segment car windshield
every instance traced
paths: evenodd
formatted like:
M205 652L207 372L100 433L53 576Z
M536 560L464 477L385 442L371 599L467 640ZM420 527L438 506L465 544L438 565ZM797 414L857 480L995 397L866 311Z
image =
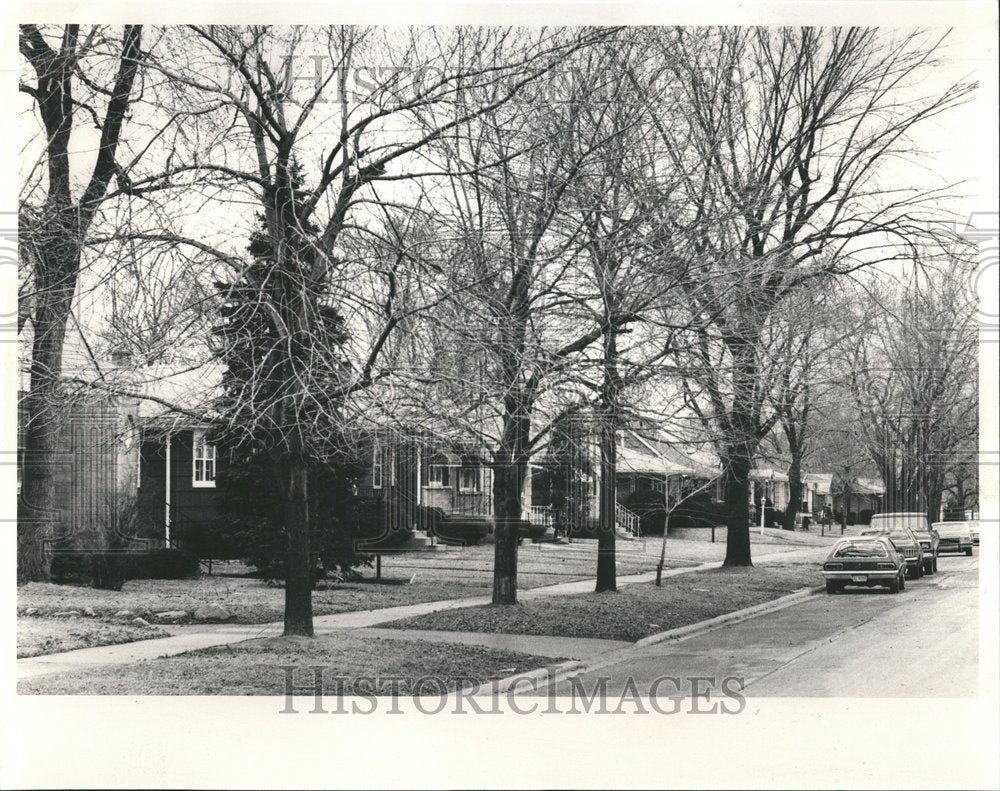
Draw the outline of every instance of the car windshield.
M887 553L885 545L879 541L867 541L865 542L849 542L838 547L835 552L834 556L838 558L859 557L886 557Z
M895 542L912 542L911 534L905 531L890 531L888 534L891 539Z
M968 528L967 522L937 522L932 527L940 533L945 532L953 533L956 532L960 532Z

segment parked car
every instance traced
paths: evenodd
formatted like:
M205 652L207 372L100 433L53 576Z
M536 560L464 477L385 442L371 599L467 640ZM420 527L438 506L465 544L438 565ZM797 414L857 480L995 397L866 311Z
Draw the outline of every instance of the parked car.
M934 574L938 571L937 562L939 547L939 535L932 526L921 530L911 530L920 544L923 555L923 570L924 574Z
M892 542L897 551L905 560L908 574L912 580L922 578L924 571L924 557L922 548L918 539L910 529L904 527L899 529L890 529L884 527L870 528L862 531L861 536L866 537L886 537Z
M925 573L931 574L937 570L937 538L932 534L928 518L925 512L890 512L873 515L869 526L873 529L877 529L890 536L904 551L912 577L918 578ZM905 547L910 545L909 537L904 534L909 531L920 547L919 569L913 569L914 563L911 554L907 554Z
M868 587L886 586L893 594L905 589L906 560L899 553L891 540L884 535L843 538L834 545L823 565L827 593L832 594L842 590L848 585Z
M890 512L876 514L872 516L869 526L884 531L907 528L913 531L927 530L929 522L925 512Z
M972 543L975 545L979 545L979 519L975 520L972 520L968 522L971 531Z
M936 522L932 527L939 533L939 544L938 549L939 553L946 552L961 552L970 557L973 553L973 541L972 530L968 522Z

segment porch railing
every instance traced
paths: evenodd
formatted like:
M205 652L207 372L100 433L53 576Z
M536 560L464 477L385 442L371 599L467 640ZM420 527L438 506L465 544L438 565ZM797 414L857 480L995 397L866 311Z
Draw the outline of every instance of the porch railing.
M619 503L615 504L615 518L616 528L632 535L638 535L639 529L640 519L638 515Z

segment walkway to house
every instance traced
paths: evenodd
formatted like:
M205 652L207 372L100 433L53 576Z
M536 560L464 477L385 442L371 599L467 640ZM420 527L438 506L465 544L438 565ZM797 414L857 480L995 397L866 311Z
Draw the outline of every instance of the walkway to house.
M622 641L585 638L395 629L374 629L380 624L442 610L489 604L491 598L483 596L430 602L372 610L339 613L314 617L315 634L327 634L347 630L387 639L414 639L485 646L538 655L582 659L629 645ZM172 636L122 644L81 649L61 653L21 659L17 661L18 678L23 679L100 665L121 664L172 656L195 650L258 638L280 636L284 627L281 621L267 624L204 624L185 626L160 625ZM519 600L526 601L538 598L593 592L593 578L519 591ZM800 549L757 555L755 561L822 559L828 546L808 546ZM713 561L698 565L664 570L663 578L719 567L720 563ZM618 577L618 587L655 581L655 571Z

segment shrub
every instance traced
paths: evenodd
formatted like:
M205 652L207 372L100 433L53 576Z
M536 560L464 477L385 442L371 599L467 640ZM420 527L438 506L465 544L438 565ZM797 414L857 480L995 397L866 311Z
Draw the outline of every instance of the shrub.
M89 553L71 552L55 552L52 557L50 569L50 576L53 582L62 583L89 583L92 579L92 559Z
M134 578L139 569L134 557L115 553L96 553L91 556L91 581L93 586L100 589L117 591L121 589L128 578Z
M597 538L600 530L600 524L598 519L588 517L573 520L568 527L567 533L570 538Z
M481 518L462 516L451 516L445 520L437 522L433 527L433 534L444 541L450 543L456 543L465 546L479 545L492 530L492 522L485 518Z
M120 590L126 581L136 579L182 579L197 576L199 572L199 558L192 553L173 548L162 548L143 553L114 551L94 552L60 552L53 555L51 567L51 579L60 583L89 583L94 587L110 590Z
M535 543L543 537L547 529L544 524L533 524L527 520L517 520L518 533L519 539L530 538Z
M110 590L120 590L125 581L142 577L144 573L143 561L145 554L109 551L82 551L60 552L53 554L49 575L54 583L88 584L94 587Z
M639 529L640 535L662 535L665 518L665 511L664 494L655 490L647 489L634 491L627 496L622 504L639 517Z
M199 576L199 559L197 555L182 549L170 548L153 549L142 557L140 568L146 579L182 579Z
M703 494L694 496L676 506L673 511L670 518L670 528L699 528L726 524L727 520L726 504L712 500L708 494Z
M219 504L220 517L216 525L217 538L212 541L217 556L242 558L268 579L283 580L287 535L283 525L282 496L273 473L273 463L264 453L236 460L221 470L218 479L222 493ZM396 526L386 541L387 509L381 498L358 498L352 491L348 468L316 463L310 467L310 512L313 516L311 537L313 561L318 574L370 563L370 559L358 551L362 541L378 539L379 546L399 540Z

